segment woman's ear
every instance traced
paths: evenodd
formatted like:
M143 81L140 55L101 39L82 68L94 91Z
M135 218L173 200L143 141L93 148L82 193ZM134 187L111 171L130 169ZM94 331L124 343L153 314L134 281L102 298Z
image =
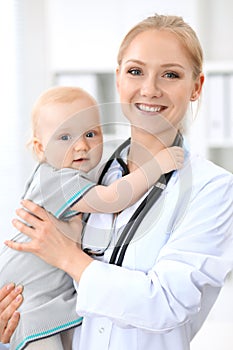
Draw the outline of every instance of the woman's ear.
M199 97L201 93L204 81L204 75L205 74L201 73L200 74L196 79L195 84L194 82L194 86L190 99L192 101L196 101Z
M39 139L35 137L33 139L32 145L33 143L33 149L35 153L35 154L39 160L39 161L43 161L44 159L44 149L43 145Z

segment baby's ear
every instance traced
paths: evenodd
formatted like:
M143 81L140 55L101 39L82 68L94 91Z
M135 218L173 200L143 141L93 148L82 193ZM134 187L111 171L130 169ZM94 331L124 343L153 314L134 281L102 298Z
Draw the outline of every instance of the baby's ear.
M43 145L39 139L34 137L33 140L33 150L36 156L39 160L39 161L43 161L45 156L44 155L44 150Z

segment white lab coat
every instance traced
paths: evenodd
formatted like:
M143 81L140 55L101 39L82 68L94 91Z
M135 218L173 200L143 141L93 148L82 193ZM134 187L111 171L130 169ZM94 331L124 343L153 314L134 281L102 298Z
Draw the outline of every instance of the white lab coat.
M184 168L174 173L167 187L160 198L143 220L133 241L126 252L122 267L108 264L113 247L108 248L103 258L92 262L82 275L79 286L75 283L77 291L77 312L84 317L82 326L76 329L73 346L74 350L188 350L192 338L200 328L214 303L224 282L226 276L233 266L233 176L221 168L197 156L191 157L187 152ZM85 235L84 244L97 244L98 239L107 241L108 229L112 222L112 215L92 214ZM113 242L117 237L139 203L137 204L119 214L115 223Z

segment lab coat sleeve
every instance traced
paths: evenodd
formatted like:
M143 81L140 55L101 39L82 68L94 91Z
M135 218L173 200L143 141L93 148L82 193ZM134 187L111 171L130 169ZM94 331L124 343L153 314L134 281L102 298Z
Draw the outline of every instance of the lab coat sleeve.
M231 176L221 176L213 181L205 184L201 190L193 196L183 220L175 227L168 240L156 258L155 264L147 272L131 270L127 268L111 265L97 261L92 262L84 272L78 287L77 306L77 312L83 316L103 316L110 319L119 326L126 327L135 327L154 332L166 332L187 322L200 311L204 299L211 299L213 291L217 291L223 284L226 276L233 266L232 262L233 240L232 236L233 224L233 182Z

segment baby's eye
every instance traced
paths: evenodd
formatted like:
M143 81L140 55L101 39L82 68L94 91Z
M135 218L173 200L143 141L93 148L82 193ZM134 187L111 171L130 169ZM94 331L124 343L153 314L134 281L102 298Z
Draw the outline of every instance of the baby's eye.
M179 74L178 74L174 72L168 72L164 74L164 78L165 77L169 79L175 79L179 78Z
M59 139L63 141L67 141L71 140L72 137L70 136L72 135L66 134L62 135L61 135Z
M140 69L136 68L132 68L128 70L128 73L134 76L137 76L142 74L142 71Z
M92 138L95 137L96 133L93 131L89 131L91 132L86 133L86 135L84 135L88 138Z

